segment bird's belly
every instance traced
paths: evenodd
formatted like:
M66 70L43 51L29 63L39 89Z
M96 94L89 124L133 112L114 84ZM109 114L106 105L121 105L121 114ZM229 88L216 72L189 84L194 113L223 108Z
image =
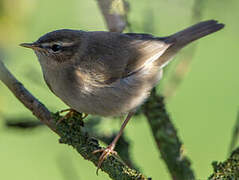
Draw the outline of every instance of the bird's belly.
M120 80L120 81L111 86L103 87L96 87L90 86L85 90L75 88L74 93L65 94L64 96L59 95L60 98L68 105L72 108L80 112L83 112L89 114L105 116L115 116L124 114L129 112L135 109L144 102L144 100L148 97L149 89L145 88L139 88L137 84L130 84L124 80Z
M140 73L124 78L118 80L114 82L109 85L92 85L88 84L84 86L76 83L68 82L66 79L60 86L59 83L51 84L55 82L48 82L51 86L54 93L64 102L73 109L79 112L83 112L89 114L104 116L116 116L124 114L134 110L143 103L148 96L150 92L150 90L154 87L161 77L161 72L157 69L157 71L150 79L148 74L144 74L148 72L144 70L144 73ZM151 68L149 74L152 74L152 68ZM71 85L74 84L74 86Z

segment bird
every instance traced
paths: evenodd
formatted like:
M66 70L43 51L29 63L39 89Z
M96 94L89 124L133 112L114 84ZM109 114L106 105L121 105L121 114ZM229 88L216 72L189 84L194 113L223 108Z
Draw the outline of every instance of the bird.
M125 33L101 31L87 31L67 29L56 30L45 34L36 41L32 43L22 43L20 46L33 49L39 61L43 74L44 79L49 89L67 105L69 106L72 112L81 112L86 114L97 115L105 117L127 115L118 133L112 142L106 148L97 150L92 153L101 153L97 167L97 171L101 166L105 159L111 154L116 154L114 149L127 124L136 111L146 100L149 96L151 91L159 82L163 75L163 69L182 48L194 41L217 31L223 28L225 24L219 23L215 20L206 20L198 23L190 27L169 36L159 37L143 33Z

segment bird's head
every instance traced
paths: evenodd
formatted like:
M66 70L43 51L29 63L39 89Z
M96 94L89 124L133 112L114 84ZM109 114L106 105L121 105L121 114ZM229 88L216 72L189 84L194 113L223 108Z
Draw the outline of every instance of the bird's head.
M71 60L78 51L79 48L81 43L81 39L83 32L83 31L72 30L66 29L61 29L63 30L58 30L50 32L46 34L41 37L36 41L32 43L24 43L20 44L20 46L33 49L36 54L37 55L40 62L42 64L49 66L59 65L60 64L71 61Z

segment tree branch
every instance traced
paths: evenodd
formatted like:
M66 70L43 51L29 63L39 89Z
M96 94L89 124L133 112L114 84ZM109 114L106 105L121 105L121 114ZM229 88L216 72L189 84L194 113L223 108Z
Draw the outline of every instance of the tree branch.
M110 32L122 32L128 24L127 19L127 13L129 9L129 6L127 2L123 0L97 0L99 7L105 19L105 21Z
M196 51L197 47L197 43L195 43L191 45L190 50L186 51L181 59L178 63L175 69L173 74L170 76L169 80L165 85L163 92L165 98L168 99L173 96L181 83L190 70L190 66L194 56L195 56ZM200 21L202 18L202 12L205 1L203 0L195 0L194 3L192 10L192 20L190 20L194 23Z
M54 121L51 117L51 114L49 110L39 101L15 78L4 65L0 59L0 79L12 92L19 101L27 108L41 121L45 124L51 129L55 132L56 132L56 129Z
M82 120L82 116L74 116L56 125L56 123L61 117L59 113L53 114L38 100L11 74L0 60L0 79L9 89L22 103L27 108L43 123L60 136L60 142L66 144L70 145L76 149L84 158L92 162L97 166L100 154L93 154L92 152L97 149L101 148L98 143L96 139L89 137L88 133L84 132ZM130 168L121 160L114 156L110 156L102 163L101 170L107 173L112 179L117 180L146 180L145 176L135 170Z
M9 118L5 117L4 119L5 121L5 125L7 128L23 130L32 130L43 126L44 125L42 122L34 120L33 118L25 117L27 118L22 117L14 118ZM93 137L95 137L106 144L110 144L113 140L114 138L117 134L116 133L108 134L102 134L98 129L97 124L99 124L101 120L101 118L97 117L98 118L93 117L89 119L88 119L86 123L84 123L84 129ZM135 169L139 171L139 169L136 165L134 161L132 159L130 155L130 144L128 139L123 134L120 138L116 145L115 149L118 154L125 163L131 168Z
M164 102L164 98L156 93L155 88L152 92L150 97L143 107L143 111L148 121L150 126L156 143L161 154L162 158L165 162L171 175L173 180L191 180L195 179L194 174L190 166L190 162L187 157L183 156L183 151L182 144L177 135L177 132L171 121L166 109Z

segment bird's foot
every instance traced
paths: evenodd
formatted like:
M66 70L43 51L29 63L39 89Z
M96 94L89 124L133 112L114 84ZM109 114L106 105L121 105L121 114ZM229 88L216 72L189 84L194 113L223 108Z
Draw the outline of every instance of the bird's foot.
M79 115L80 114L82 119L82 120L86 118L86 117L89 115L84 113L83 117L82 114L76 111L73 109L65 109L63 110L62 110L58 113L60 114L66 112L68 113L66 114L58 120L56 124L58 125L60 123L64 120L72 117L75 115Z
M102 153L99 159L97 166L96 174L98 175L98 171L104 161L108 156L113 155L118 156L117 152L115 151L114 150L115 145L114 144L110 144L107 148L104 148L96 150L91 153L95 154L98 153Z

